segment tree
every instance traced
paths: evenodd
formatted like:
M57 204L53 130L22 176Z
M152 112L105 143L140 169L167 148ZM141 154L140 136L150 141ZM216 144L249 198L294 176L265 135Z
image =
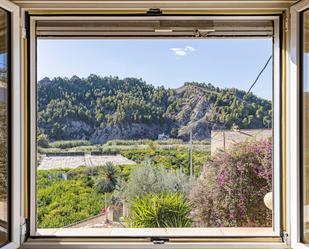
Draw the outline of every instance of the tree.
M98 193L104 193L105 206L105 210L107 207L107 193L110 193L114 191L117 185L118 173L118 171L114 164L110 162L107 162L105 165L104 172L102 177L101 179L100 177L95 186ZM106 215L106 223L108 223L108 219Z
M171 133L170 133L172 138L177 138L179 133L179 129L177 128L173 128L171 129Z
M131 172L130 177L127 182L122 193L119 192L115 194L120 198L124 198L128 201L137 197L143 197L150 193L172 192L173 193L178 192L185 193L189 193L195 179L191 179L186 175L179 170L172 170L166 169L162 166L157 166L148 162L144 162L141 166L137 167Z
M152 139L161 133L171 134L172 137L177 137L177 130L172 128L178 127L180 131L191 122L204 116L209 122L209 128L218 127L224 125L227 130L234 124L238 125L242 128L260 128L271 127L271 122L263 121L264 116L271 116L272 102L262 99L252 94L246 95L246 92L236 89L222 89L196 82L187 82L180 92L162 87L157 87L135 78L102 77L91 74L88 78L80 78L75 76L71 78L64 78L44 79L38 82L38 128L52 140L91 139L94 134L98 134L98 128L104 129L109 126L122 130L117 138L136 138L140 135ZM147 129L143 134L132 134L121 127L132 127L133 123ZM191 115L191 107L197 96L202 96L196 103L197 111L192 111L199 116ZM155 127L156 134L146 131L152 131ZM253 115L251 120L246 117Z
M44 148L48 148L49 146L48 138L46 134L39 134L37 138L37 142L38 146Z

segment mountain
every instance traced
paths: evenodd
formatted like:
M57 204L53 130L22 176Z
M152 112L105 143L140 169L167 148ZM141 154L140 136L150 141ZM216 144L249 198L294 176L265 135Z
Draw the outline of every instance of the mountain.
M270 128L272 124L272 105L270 101L234 88L221 89L210 84L192 82L188 82L178 89L171 89L162 87L156 87L136 78L101 77L96 75L91 75L86 78L80 78L76 76L69 78L62 78L58 77L53 79L45 78L38 82L38 133L47 135L50 140L77 139L86 139L96 143L103 143L111 139L138 139L147 138L156 139L162 133L187 140L192 129L194 139L200 140L210 138L211 129L229 129L234 126L241 128Z

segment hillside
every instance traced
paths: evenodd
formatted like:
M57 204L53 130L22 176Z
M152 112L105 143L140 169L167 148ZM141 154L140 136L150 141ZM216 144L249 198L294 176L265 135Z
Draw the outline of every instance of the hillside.
M200 140L210 138L211 129L229 129L236 124L240 128L266 128L271 127L272 106L270 101L260 98L256 96L234 88L228 89L221 89L210 84L198 83L186 83L179 89L169 89L162 87L155 87L139 79L133 78L120 79L116 77L100 77L96 75L91 75L86 78L80 78L76 76L69 78L42 79L38 84L38 133L45 133L50 140L83 139L90 140L95 143L102 143L112 139L140 139L145 138L156 139L159 133L163 133L187 140L192 128L194 139Z

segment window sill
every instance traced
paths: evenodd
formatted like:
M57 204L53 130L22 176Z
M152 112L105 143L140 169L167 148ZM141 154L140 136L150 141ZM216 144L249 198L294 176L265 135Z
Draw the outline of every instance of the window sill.
M284 249L290 248L288 245L282 242L221 242L205 242L175 243L168 242L163 244L155 244L151 242L86 242L61 242L63 241L53 242L27 241L22 245L21 249L61 249L99 249L99 248L106 249L152 249L156 248L171 249L200 249L204 248L211 249L225 249L229 248L234 249Z
M260 228L254 227L236 228L231 228L66 228L44 229L38 229L36 236L61 237L129 237L187 237L255 237L270 237L275 235L271 227L264 227Z
M188 248L192 249L207 248L233 248L241 249L250 248L263 249L278 248L282 249L289 248L288 244L283 243L281 237L277 237L273 235L272 228L179 228L169 228L165 229L159 228L155 229L151 228L146 229L134 228L130 229L114 228L97 229L63 228L58 229L39 229L36 237L30 238L23 244L22 248L29 249L36 248L40 249L49 248L53 249L58 248L70 248L74 249L85 248L123 249L127 248L142 249L165 248L167 249L174 248ZM162 244L156 244L149 238L153 236L171 237L169 241Z

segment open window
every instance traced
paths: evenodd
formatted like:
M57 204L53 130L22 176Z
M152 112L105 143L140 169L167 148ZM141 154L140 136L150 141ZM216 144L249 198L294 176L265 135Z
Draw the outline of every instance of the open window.
M157 241L162 242L198 241L202 242L214 237L226 239L235 238L268 239L281 242L281 162L280 93L279 18L275 16L248 17L244 16L115 16L111 17L95 16L34 16L30 17L30 156L30 225L32 237L49 237L57 238L87 236L122 241ZM86 59L89 55L97 58L93 61ZM228 79L225 74L232 74L234 79ZM79 67L70 67L71 62ZM220 85L220 79L226 82Z
M295 235L292 239L292 246L295 248L305 248L308 244L308 105L308 61L309 19L308 11L309 5L309 1L302 1L291 8L291 62L290 69L291 73L290 84L290 102L292 118L289 124L291 135L289 146L293 149L289 155L291 165L296 167L291 167L291 176L292 204L291 209L292 221L292 231Z
M19 44L18 39L19 31L18 7L8 1L1 1L0 6L0 158L0 248L18 248L20 241L19 235L20 231L20 168L20 128L18 124L20 121L20 108L19 95L20 91L19 82Z

